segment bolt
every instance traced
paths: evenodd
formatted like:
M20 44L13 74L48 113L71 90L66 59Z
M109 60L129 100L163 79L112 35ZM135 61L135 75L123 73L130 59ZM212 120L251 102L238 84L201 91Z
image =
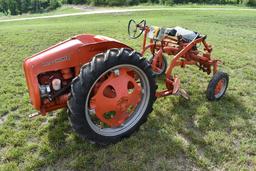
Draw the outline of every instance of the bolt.
M89 109L89 114L92 116L94 116L96 113L95 109Z
M120 73L119 69L115 69L114 71L114 75L117 76L121 75L120 74Z

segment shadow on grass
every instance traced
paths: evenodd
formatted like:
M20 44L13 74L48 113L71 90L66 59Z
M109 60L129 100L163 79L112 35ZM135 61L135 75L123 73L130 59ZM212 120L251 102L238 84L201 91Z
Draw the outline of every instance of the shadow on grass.
M196 148L196 154L198 158L203 158L208 161L208 165L217 166L230 159L234 159L238 156L236 150L237 144L235 144L234 137L232 137L232 132L235 126L233 124L239 119L243 121L248 122L248 120L253 115L245 109L247 108L241 103L237 97L230 95L226 95L225 97L218 101L209 102L202 98L199 98L193 101L187 101L181 98L177 101L174 105L173 111L181 122L181 124L176 124L175 127L176 131L184 137L189 144ZM246 129L253 129L252 124L246 123ZM202 161L198 161L199 163Z
M197 160L195 156L191 156L181 143L174 138L176 133L181 134L189 141L190 145L197 146L200 153L210 161L210 164L218 164L228 155L234 157L229 147L221 146L216 148L216 144L211 144L205 140L205 136L212 131L223 132L226 136L232 131L230 124L235 117L241 117L247 120L251 115L245 112L245 108L236 97L231 96L227 96L218 102L205 102L205 99L198 99L195 101L186 101L181 98L173 102L174 106L169 114L162 111L155 111L155 117L150 116L149 121L141 127L139 131L129 138L124 140L119 143L105 147L101 147L80 139L76 135L72 130L68 122L68 117L65 110L58 112L57 117L49 123L48 137L51 149L50 162L53 168L58 167L54 165L60 161L64 161L65 168L80 169L96 169L111 170L116 168L125 169L163 169L188 170L198 167L210 167ZM176 123L168 119L171 115L175 116L180 123ZM197 109L204 105L209 110L205 113ZM200 119L195 122L195 116L197 116L199 112Z
M100 170L135 170L148 168L149 169L168 169L175 168L178 170L191 169L196 166L187 159L183 152L182 146L170 136L160 135L158 128L149 126L144 127L145 123L138 132L133 134L130 138L125 139L118 143L104 147L89 143L88 141L81 140L72 130L68 122L68 119L66 111L62 110L57 115L49 124L48 131L48 135L49 145L51 149L49 154L47 166L43 166L43 169L55 169L60 167L60 165L64 165L64 169L70 169L81 170L85 169ZM158 143L165 142L162 146Z

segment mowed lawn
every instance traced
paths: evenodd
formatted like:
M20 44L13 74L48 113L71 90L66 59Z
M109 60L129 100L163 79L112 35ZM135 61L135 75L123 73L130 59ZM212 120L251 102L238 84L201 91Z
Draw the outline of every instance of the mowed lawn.
M93 15L26 21L0 23L0 170L115 170L210 170L217 169L238 170L242 169L249 170L256 170L256 40L256 11L250 11L173 11L136 12L130 13ZM86 33L99 34L109 36L124 42L139 50L142 40L130 40L127 35L127 22L132 18L137 20L146 19L148 24L168 27L179 25L208 35L208 41L214 45L214 55L225 62L220 69L230 74L230 83L226 96L218 102L210 102L206 100L205 91L211 77L194 67L189 67L184 70L180 69L175 70L175 74L180 76L183 88L187 90L192 98L188 101L176 96L172 96L160 99L155 103L154 108L147 121L138 132L116 144L105 147L101 147L89 143L78 138L69 125L66 110L59 110L45 117L41 116L31 120L27 116L35 111L30 104L22 67L22 63L25 58L54 44L77 34Z

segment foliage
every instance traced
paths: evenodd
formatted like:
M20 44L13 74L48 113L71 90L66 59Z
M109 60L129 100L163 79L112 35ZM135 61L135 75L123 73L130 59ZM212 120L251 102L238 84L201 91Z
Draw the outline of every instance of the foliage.
M170 5L168 6L174 5L174 1L172 0L160 0L160 4L165 5Z
M13 15L18 15L24 13L32 12L33 13L38 13L46 11L53 10L61 6L62 2L64 4L84 4L96 6L122 6L129 5L127 6L136 5L143 3L157 4L166 5L170 6L176 4L186 4L190 3L209 4L246 4L250 6L256 6L256 0L0 0L0 12L4 13L6 15L10 14Z
M141 2L139 0L126 0L127 5L137 5Z
M113 6L117 6L124 5L126 2L126 0L108 0L107 3L108 1L108 5Z
M246 3L250 6L256 6L256 0L248 0L248 3Z
M256 0L64 0L61 2L69 4L89 4L97 6L107 6L105 5L111 6L130 5L137 5L142 3L159 4L165 5L184 4L192 3L207 4L247 4L252 6L256 4Z
M90 1L88 0L62 0L61 2L64 4L86 4Z
M61 2L60 4L59 0L0 0L0 12L5 13L3 14L8 15L9 13L12 15L19 15L23 13L29 13L27 12L37 13L46 11L53 10L61 6Z
M50 0L50 1L49 5L47 9L49 12L49 10L53 10L61 6L60 2L57 0Z
M8 7L9 3L8 5L8 0L0 0L0 12L2 12L6 15L10 14L9 13L9 5Z

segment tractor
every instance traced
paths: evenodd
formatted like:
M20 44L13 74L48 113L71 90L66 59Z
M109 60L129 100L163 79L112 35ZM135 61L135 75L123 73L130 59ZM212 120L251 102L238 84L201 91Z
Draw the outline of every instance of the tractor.
M158 98L170 95L180 95L188 99L188 95L184 90L180 88L180 79L176 76L172 75L173 68L178 66L183 68L187 65L195 65L208 74L213 73L212 79L210 81L206 91L206 96L210 101L218 100L224 95L228 86L229 77L227 73L218 71L219 60L212 59L211 55L212 47L206 41L207 36L180 27L168 28L164 28L153 26L147 26L145 19L138 23L131 19L128 24L128 34L133 39L139 38L144 32L144 37L141 52L137 52L131 47L115 39L99 35L84 34L75 36L57 44L30 57L24 60L23 66L31 102L35 109L39 112L30 116L45 115L49 112L63 108L68 107L69 120L74 131L81 137L97 144L106 145L117 142L124 138L129 136L138 129L147 119L148 115L152 112L154 102ZM165 79L166 90L157 91L157 83L156 78L162 75ZM204 49L200 50L197 44L204 44ZM151 54L150 59L146 58L146 52ZM168 65L167 58L170 59Z

